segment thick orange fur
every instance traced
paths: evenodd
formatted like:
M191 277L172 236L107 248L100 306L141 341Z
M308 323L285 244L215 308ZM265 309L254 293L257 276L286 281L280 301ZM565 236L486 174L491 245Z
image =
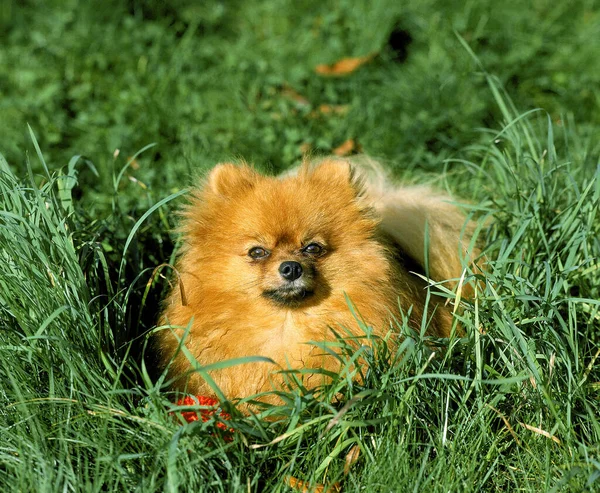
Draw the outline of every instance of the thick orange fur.
M263 177L246 165L220 164L211 172L206 183L195 191L183 214L182 229L184 242L176 268L180 279L166 300L161 323L172 326L159 332L158 347L163 364L169 365L169 376L179 379L176 386L194 394L213 395L213 391L198 373L190 373L191 363L179 346L187 327L190 328L184 344L201 366L244 356L266 356L276 363L248 363L208 372L227 398L240 398L279 387L283 381L277 370L292 368L322 368L338 372L339 361L308 341L336 340L331 329L344 333L343 327L359 336L359 327L346 302L346 294L376 335L385 336L393 327L391 321L401 307L414 329L420 328L427 294L425 282L410 272L407 265L424 264L425 222L429 239L428 266L432 280L459 279L468 241L461 232L466 219L447 197L425 188L401 188L389 186L375 165L360 175L347 161L327 159L315 165L305 163L294 176ZM297 262L303 268L302 295L290 299L276 297L287 283L280 273L282 261ZM435 297L428 310L431 321L427 333L436 336L448 336L452 326L451 310ZM248 253L260 246L265 256L254 258ZM316 245L317 254L307 252L306 245ZM309 387L321 382L310 382L310 375L304 383Z

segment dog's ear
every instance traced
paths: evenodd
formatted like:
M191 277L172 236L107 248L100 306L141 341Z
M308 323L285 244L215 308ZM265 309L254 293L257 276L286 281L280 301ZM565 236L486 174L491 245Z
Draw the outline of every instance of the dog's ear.
M309 179L318 181L334 187L337 184L346 184L350 186L356 196L361 196L364 188L364 180L353 165L348 160L330 158L322 161L313 167L305 166L304 171Z
M248 164L236 165L229 163L220 163L210 173L207 180L207 187L214 193L218 195L227 196L234 195L242 191L252 189L257 181L258 175Z

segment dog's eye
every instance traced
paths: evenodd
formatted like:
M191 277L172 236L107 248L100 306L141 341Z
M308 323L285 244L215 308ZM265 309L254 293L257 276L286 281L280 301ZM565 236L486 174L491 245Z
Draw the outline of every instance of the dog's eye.
M260 259L265 258L271 253L265 249L261 247L254 247L249 250L248 254L251 258L256 259Z
M323 248L320 244L316 243L312 243L303 248L302 252L308 254L313 255L317 255L323 252Z

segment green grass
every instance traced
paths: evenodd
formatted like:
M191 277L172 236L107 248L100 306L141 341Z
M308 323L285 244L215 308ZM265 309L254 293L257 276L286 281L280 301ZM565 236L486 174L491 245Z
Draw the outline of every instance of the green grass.
M599 64L595 42L600 34L600 14L591 0L563 6L547 2L423 2L308 2L301 7L290 1L234 2L107 2L92 4L29 1L0 3L0 66L0 111L0 230L0 490L5 491L288 491L284 478L290 475L317 485L342 482L345 491L600 491L600 223ZM379 157L401 178L432 181L470 201L489 267L473 302L462 301L465 337L442 342L444 349L433 354L426 340L399 324L407 339L396 353L378 340L374 351L353 353L353 341L338 341L346 348L345 363L361 355L371 362L361 384L352 381L352 369L315 394L296 389L285 395L285 405L248 418L232 411L233 441L224 441L211 422L184 425L172 412L175 400L156 371L148 341L167 282L154 269L171 259L177 244L173 211L193 176L228 158L242 156L275 173L298 163L305 143L317 153L328 153L348 138L356 139L366 153ZM313 72L316 64L378 52L374 61L344 78L325 78ZM411 36L405 55L387 42L393 29ZM313 116L320 104L343 106L343 114ZM344 474L345 457L354 445L360 448L359 460ZM261 419L274 412L287 417L277 421ZM344 394L344 402L331 404L336 394Z

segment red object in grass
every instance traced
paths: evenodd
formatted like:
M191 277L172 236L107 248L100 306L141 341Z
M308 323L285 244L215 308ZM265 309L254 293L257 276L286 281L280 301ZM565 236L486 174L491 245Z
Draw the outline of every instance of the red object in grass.
M198 412L194 411L182 411L181 414L188 423L195 421L201 420L204 422L208 421L218 410L219 401L215 398L206 396L196 395L198 396L187 396L177 401L177 405L182 406L191 406L195 405L211 407L210 409L202 409ZM217 422L215 426L225 431L233 432L233 429L229 428L229 430L223 422ZM218 416L226 420L232 419L230 415L221 410Z

